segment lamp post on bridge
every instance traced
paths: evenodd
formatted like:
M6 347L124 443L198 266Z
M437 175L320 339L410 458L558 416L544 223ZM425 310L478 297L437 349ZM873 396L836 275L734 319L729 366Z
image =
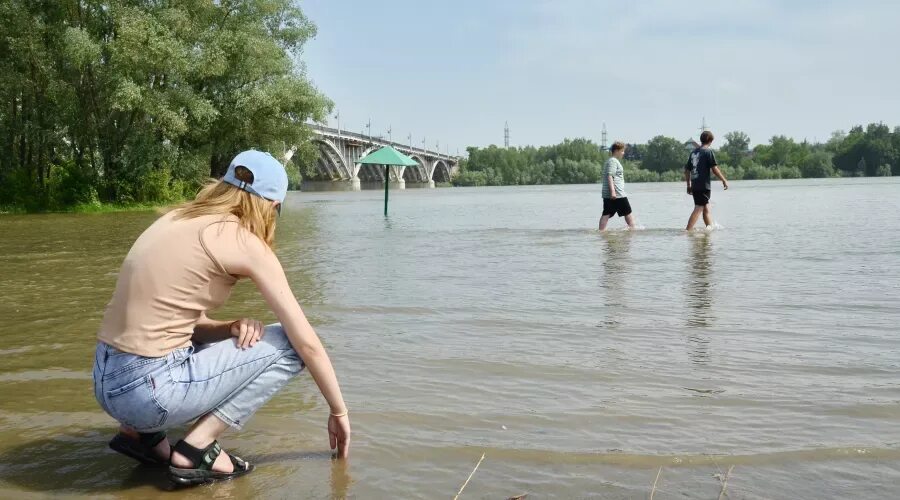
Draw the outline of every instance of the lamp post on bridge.
M340 118L340 114L339 110L338 110L335 115L335 117L337 121L337 129L338 135L340 138L341 132Z

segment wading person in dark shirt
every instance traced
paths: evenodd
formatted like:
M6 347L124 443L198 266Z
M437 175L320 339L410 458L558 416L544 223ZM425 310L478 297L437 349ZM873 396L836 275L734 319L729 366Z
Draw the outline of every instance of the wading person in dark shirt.
M694 206L685 230L691 230L702 213L705 226L712 226L712 218L709 206L711 191L711 173L721 180L726 191L729 187L728 182L718 167L714 153L710 147L714 139L712 132L704 131L701 135L701 145L692 152L685 166L685 179L687 186L687 193L693 196Z

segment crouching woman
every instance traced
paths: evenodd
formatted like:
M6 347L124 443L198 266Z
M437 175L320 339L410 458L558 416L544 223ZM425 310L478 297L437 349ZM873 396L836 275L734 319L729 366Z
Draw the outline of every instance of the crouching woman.
M194 200L159 218L136 240L126 257L100 329L93 371L95 396L104 410L122 425L109 445L115 450L147 464L168 465L168 477L177 484L198 484L245 475L254 469L252 463L224 452L216 439L228 428L241 429L252 415L306 366L331 409L327 424L331 445L343 459L349 453L350 421L330 359L292 293L281 264L271 249L278 215L287 192L287 177L283 166L270 154L247 150L234 158L224 178L205 187ZM267 326L253 320L214 321L205 314L223 305L239 278L250 278L281 323ZM171 446L165 430L194 422L182 440Z

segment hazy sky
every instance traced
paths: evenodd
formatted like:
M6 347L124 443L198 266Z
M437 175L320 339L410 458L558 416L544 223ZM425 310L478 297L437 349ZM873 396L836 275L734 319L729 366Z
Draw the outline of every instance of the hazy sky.
M697 136L702 117L719 137L732 130L747 131L755 145L777 134L823 141L834 131L872 122L900 125L900 2L867 0L710 0L705 2L568 0L460 0L437 2L422 0L302 0L304 11L318 26L318 36L308 43L304 56L309 76L340 110L342 128L359 132L371 116L374 134L385 134L390 124L394 139L405 142L410 131L419 146L424 135L431 149L439 139L442 150L503 143L504 121L509 121L512 145L553 144L565 138L587 137L599 142L603 121L607 124L610 141L643 142L660 133L682 139Z

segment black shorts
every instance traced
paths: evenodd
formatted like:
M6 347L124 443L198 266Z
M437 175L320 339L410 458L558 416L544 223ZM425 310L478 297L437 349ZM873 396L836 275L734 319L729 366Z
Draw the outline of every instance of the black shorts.
M693 190L692 195L696 206L704 206L708 204L710 200L711 194L711 190Z
M606 198L603 199L603 209L602 216L612 216L617 213L621 218L632 213L632 209L626 196L625 198L618 198L614 199Z

